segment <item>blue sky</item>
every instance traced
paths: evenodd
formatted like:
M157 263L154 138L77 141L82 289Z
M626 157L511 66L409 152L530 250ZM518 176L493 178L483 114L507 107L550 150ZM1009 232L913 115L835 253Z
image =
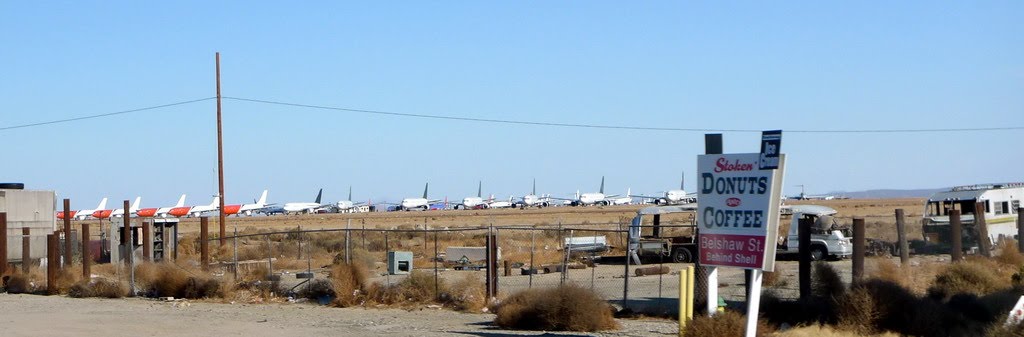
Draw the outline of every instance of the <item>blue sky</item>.
M1015 1L961 2L628 2L314 2L297 4L270 2L75 2L6 2L0 5L0 64L0 127L126 110L214 96L214 52L221 52L223 95L306 104L408 113L553 122L710 129L857 130L956 128L1024 126L1024 3ZM229 203L253 200L266 187L272 202L307 201L322 187L328 202L345 198L350 184L357 200L417 196L429 180L432 197L458 199L475 193L477 181L483 180L485 194L523 195L536 177L539 192L564 195L595 190L602 176L607 176L607 193L653 193L677 186L681 170L688 173L687 189L694 189L696 156L704 151L702 132L638 131L507 125L382 116L224 100L226 193ZM0 131L5 158L0 180L26 183L30 189L55 189L78 208L94 206L101 196L121 201L141 194L145 207L172 204L180 193L189 193L188 204L205 204L216 190L215 102L205 101L181 106L67 123ZM927 188L986 182L1021 181L1023 130L935 133L784 133L782 149L789 156L785 193L797 194L802 183L810 193L881 188ZM725 133L725 152L757 152L759 133Z

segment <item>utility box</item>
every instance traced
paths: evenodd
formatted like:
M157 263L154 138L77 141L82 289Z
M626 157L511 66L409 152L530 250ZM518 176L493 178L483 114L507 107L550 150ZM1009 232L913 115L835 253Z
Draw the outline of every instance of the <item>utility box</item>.
M413 266L413 253L404 251L388 251L388 273L392 275L407 274L411 273Z
M7 233L0 233L8 238L7 243L8 261L13 262L20 262L22 258L22 242L23 228L30 228L30 259L46 258L46 234L52 234L57 227L56 220L56 195L54 191L46 191L11 189L0 189L0 212L7 212Z

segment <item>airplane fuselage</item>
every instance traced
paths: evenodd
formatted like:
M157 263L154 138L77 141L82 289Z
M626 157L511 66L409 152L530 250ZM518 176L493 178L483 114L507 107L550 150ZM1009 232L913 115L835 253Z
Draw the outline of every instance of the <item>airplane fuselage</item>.
M408 198L402 200L400 204L401 208L405 210L420 209L424 210L429 209L429 200L425 198Z

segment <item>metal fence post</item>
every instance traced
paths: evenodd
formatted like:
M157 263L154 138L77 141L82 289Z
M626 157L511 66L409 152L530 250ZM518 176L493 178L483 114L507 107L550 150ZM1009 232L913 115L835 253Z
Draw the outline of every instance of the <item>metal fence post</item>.
M63 221L64 243L64 259L63 263L65 267L70 267L72 264L72 258L73 254L72 247L71 228L70 205L70 199L66 198L63 201L64 217ZM125 213L128 214L127 208Z
M22 227L22 270L24 274L28 274L30 270L31 262L31 251L30 247L31 241L31 229L28 227Z
M47 265L47 293L50 295L55 295L58 291L56 282L58 269L58 261L60 258L58 252L58 239L56 234L47 234L47 254L48 258Z
M148 222L144 220L142 222L143 250L143 260L147 262L152 260L152 227L155 222L146 223Z
M624 272L623 297L622 304L623 310L628 310L629 306L628 307L629 283L629 277L630 273L629 270L631 261L633 254L632 248L630 244L632 240L632 234L630 229L627 229L626 234L626 254L624 266Z
M810 232L813 221L806 217L798 220L798 244L799 264L798 268L799 294L801 301L809 301L811 294L811 262L810 239Z
M389 259L388 258L388 254L390 250L389 242L389 238L388 231L386 230L382 233L384 234L385 250L384 255L385 253L385 260ZM390 286L391 284L390 279L391 274L390 272L386 272L386 285Z
M433 258L434 266L434 275L435 295L435 299L440 299L439 288L439 283L438 256L438 232L434 230L434 254Z
M233 248L233 277L236 282L238 278L238 267L239 269L238 260L238 254L237 245L238 237L237 224L233 228L233 244L232 242Z
M536 226L531 232L531 242L530 257L530 261L528 273L529 280L528 289L532 289L533 279L537 269L535 265L536 233Z
M89 223L83 223L81 233L82 237L81 241L82 241L81 251L82 257L82 268L83 266L82 274L83 278L87 280L91 278L91 270L92 258L90 248L90 241Z
M1017 208L1017 228L1018 226L1017 237L1018 249L1020 252L1024 252L1024 208Z

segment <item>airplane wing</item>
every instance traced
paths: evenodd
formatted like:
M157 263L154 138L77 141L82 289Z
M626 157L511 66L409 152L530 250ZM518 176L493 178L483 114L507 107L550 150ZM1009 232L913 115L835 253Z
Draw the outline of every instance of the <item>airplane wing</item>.
M551 196L546 197L550 199L569 201L575 201L578 199L574 198L563 198Z

